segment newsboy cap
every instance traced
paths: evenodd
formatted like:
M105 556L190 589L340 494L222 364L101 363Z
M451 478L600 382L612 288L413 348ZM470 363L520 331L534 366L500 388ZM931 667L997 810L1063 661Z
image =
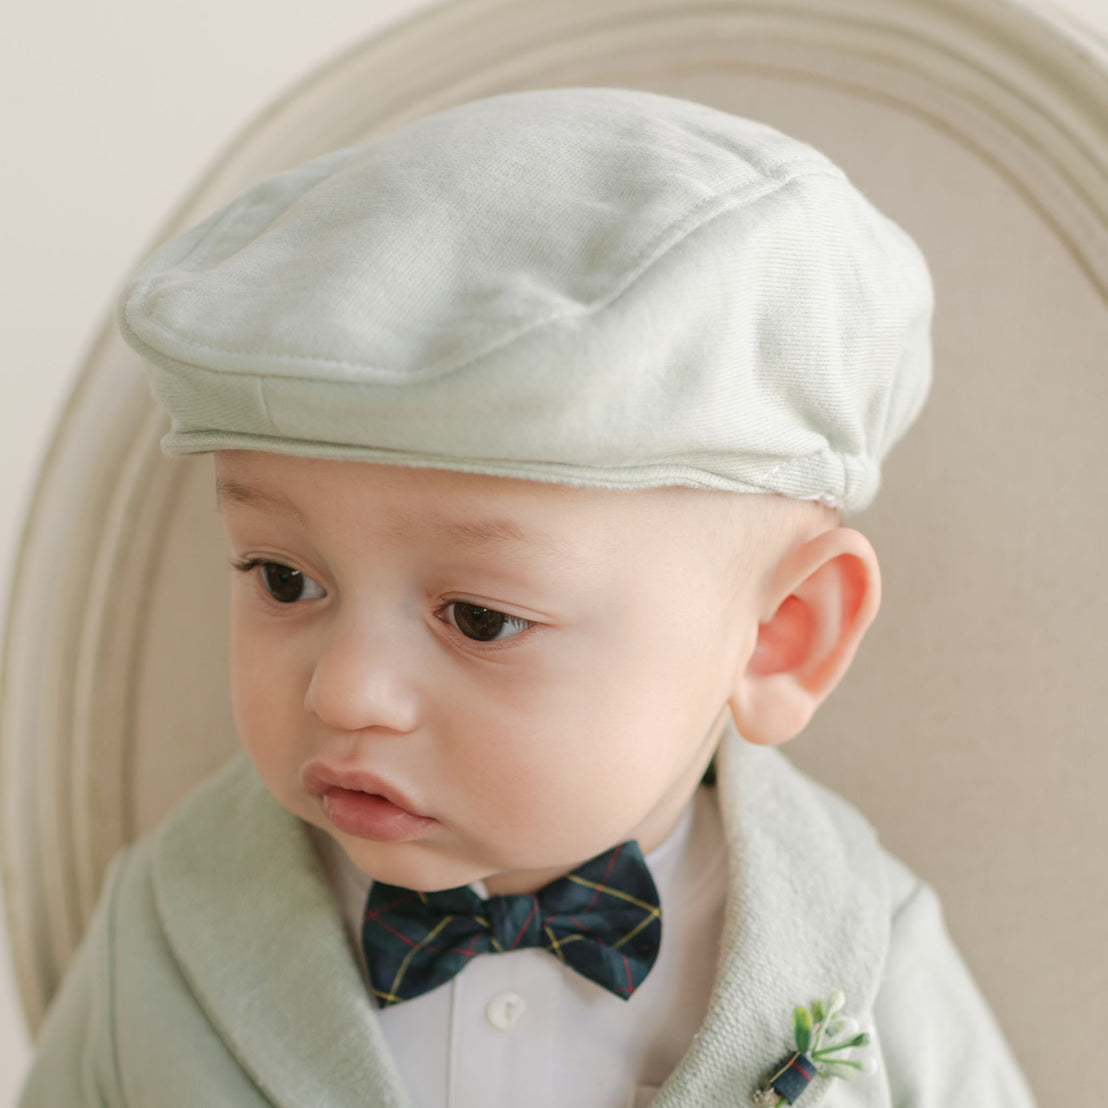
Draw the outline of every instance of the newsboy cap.
M177 454L232 448L457 470L610 489L681 485L814 499L849 512L866 507L879 487L881 459L918 413L930 383L932 290L926 263L910 236L870 204L828 157L766 125L686 100L621 88L552 88L499 95L463 104L271 177L155 252L124 286L117 313L123 336L148 360L152 391L172 418L162 449Z

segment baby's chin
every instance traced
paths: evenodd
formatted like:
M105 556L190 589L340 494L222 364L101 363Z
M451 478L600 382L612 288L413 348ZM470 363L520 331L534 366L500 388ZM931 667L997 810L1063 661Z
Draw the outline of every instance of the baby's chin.
M427 852L397 847L391 857L365 859L361 857L351 857L355 865L375 881L421 892L433 892L468 885L475 881L483 879L486 871L477 867L464 865L426 856Z
M576 868L581 861L542 863L512 868L501 868L472 859L463 859L438 850L426 842L371 844L334 835L357 868L375 881L421 892L434 892L483 882L490 896L532 893Z
M475 881L483 880L495 871L474 861L453 856L426 842L374 843L337 833L331 828L323 827L339 844L355 866L374 881L422 892L432 892L468 885Z

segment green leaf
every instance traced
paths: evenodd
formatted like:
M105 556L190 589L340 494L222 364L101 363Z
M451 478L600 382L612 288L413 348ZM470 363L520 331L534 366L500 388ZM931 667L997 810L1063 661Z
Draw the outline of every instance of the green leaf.
M813 1018L816 1023L822 1023L826 1016L826 1013L823 1001L820 998L812 1002L811 1009Z
M797 1049L802 1053L806 1053L811 1044L812 1036L812 1016L808 1009L799 1005L794 1011L793 1018L793 1028Z

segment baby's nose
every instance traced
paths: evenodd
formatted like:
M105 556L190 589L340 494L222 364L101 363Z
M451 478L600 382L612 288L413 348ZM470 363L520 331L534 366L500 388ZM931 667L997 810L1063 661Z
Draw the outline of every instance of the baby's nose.
M418 698L411 655L386 634L359 626L339 626L316 660L305 698L305 708L329 727L341 731L382 730L405 733L415 729L419 719Z

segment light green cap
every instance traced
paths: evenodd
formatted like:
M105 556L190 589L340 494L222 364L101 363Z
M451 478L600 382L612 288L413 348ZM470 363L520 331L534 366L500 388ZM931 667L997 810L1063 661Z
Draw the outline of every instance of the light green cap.
M162 447L172 454L231 448L431 467L613 489L681 485L816 499L849 512L866 507L879 487L881 459L918 413L930 385L932 288L925 261L908 234L872 206L826 156L768 126L692 102L624 88L556 88L505 94L467 103L270 178L157 251L125 285L117 314L123 335L148 360L153 392L173 420Z

